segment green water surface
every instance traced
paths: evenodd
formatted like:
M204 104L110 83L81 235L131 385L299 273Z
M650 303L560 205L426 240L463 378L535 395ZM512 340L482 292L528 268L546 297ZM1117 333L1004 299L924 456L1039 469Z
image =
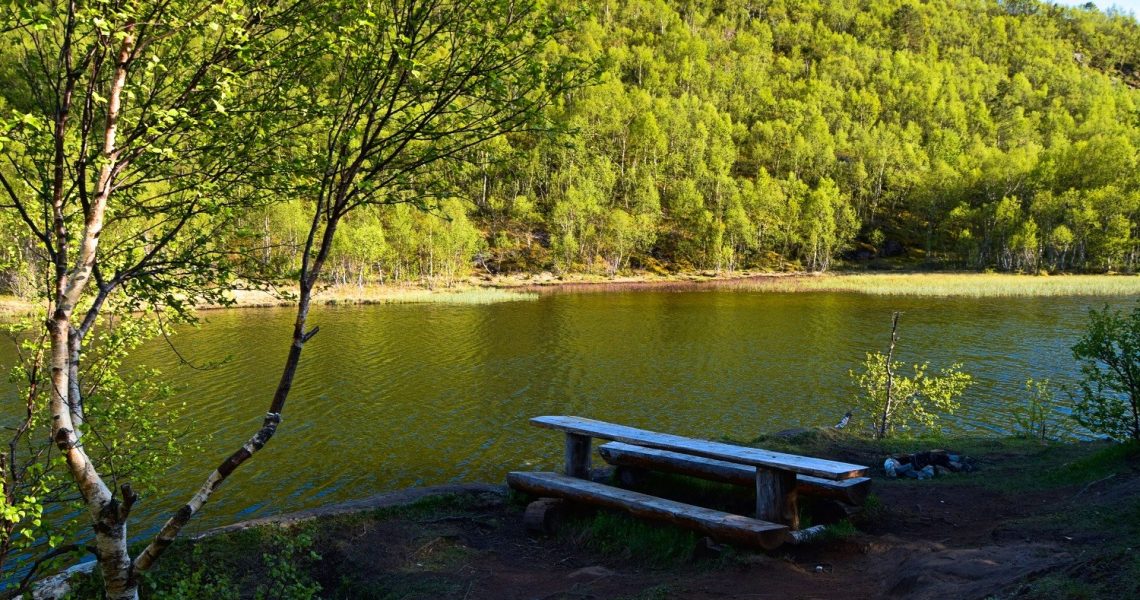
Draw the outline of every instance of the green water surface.
M953 431L1006 432L1010 424L1005 399L1023 396L1025 378L1051 378L1057 385L1075 381L1077 370L1069 349L1084 327L1088 307L1104 305L1105 299L1080 298L952 299L885 297L829 293L788 294L721 290L696 291L550 294L536 300L483 305L421 304L316 308L310 320L322 330L306 347L301 369L276 438L231 478L193 522L193 530L414 486L463 481L500 481L509 469L558 468L563 450L558 433L527 426L528 417L543 414L579 415L684 435L744 440L783 428L834 424L850 406L854 389L847 374L870 350L886 348L891 311L902 310L898 356L903 361L929 360L936 369L957 361L978 380L964 400L964 409L948 422ZM184 424L190 436L211 436L203 453L191 455L164 477L168 498L144 498L136 507L135 533L153 531L162 515L189 497L213 467L259 428L287 351L293 315L291 309L237 309L204 313L203 325L173 337L180 353L196 363L230 359L209 372L182 366L166 343L151 343L135 359L163 369L190 407ZM10 346L0 349L0 365L7 369L14 360ZM1123 306L1131 302L1119 297L1107 302Z

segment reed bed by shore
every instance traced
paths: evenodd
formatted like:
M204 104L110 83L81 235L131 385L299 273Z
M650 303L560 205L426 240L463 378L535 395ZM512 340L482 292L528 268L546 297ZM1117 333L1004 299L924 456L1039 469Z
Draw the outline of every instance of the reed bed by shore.
M5 295L0 295L0 320L8 320L15 319L32 314L32 304L28 301L15 296Z
M722 283L721 287L736 289L759 289L776 292L847 292L889 296L976 297L1122 296L1140 295L1140 275L1066 275L1048 276L987 273L909 273L905 274L838 274L792 277L759 277Z
M452 288L429 288L394 286L350 286L328 286L316 292L313 299L314 305L342 305L400 304L423 303L471 305L533 300L539 295L529 291L465 285ZM296 301L288 297L259 291L236 291L233 296L238 307L290 306Z
M428 288L409 285L338 285L322 288L314 296L314 305L354 305L423 303L475 305L534 300L544 293L560 293L655 291L682 291L700 289L717 289L789 293L812 292L841 292L888 296L969 297L1140 296L1140 275L1026 275L991 273L842 273L838 274L739 273L735 274L680 274L666 277L636 274L615 279L576 277L564 278L507 276L488 281L472 280L449 287ZM236 307L262 307L291 306L295 301L288 296L261 291L238 290L233 292ZM0 296L0 319L11 319L31 314L32 303L14 296ZM218 305L199 307L203 309L227 308Z

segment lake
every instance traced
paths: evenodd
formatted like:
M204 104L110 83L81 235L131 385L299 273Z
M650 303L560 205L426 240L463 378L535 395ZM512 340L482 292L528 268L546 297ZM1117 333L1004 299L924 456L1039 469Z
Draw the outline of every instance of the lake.
M1025 397L1025 378L1050 378L1057 384L1073 383L1078 372L1069 349L1083 330L1088 307L1106 304L1104 298L916 298L827 293L698 290L547 294L536 300L480 305L422 304L318 307L309 320L322 330L307 346L283 422L272 442L230 478L188 528L190 533L241 520L367 496L404 487L464 481L500 481L508 470L559 467L563 444L557 433L527 426L528 417L543 414L579 415L691 436L745 440L786 428L835 424L850 407L854 389L847 372L860 365L866 351L886 349L891 311L902 311L897 357L905 362L930 361L933 370L958 362L976 378L960 412L946 423L952 431L1003 433L1009 426L1007 399ZM144 497L135 508L133 533L152 531L166 512L188 499L214 466L258 429L287 353L293 312L286 308L207 311L200 328L182 330L172 339L181 354L196 364L230 359L218 367L204 372L181 365L165 342L151 343L135 356L141 363L162 368L189 407L185 425L190 436L211 436L202 453L189 455L164 478L171 494L165 501ZM0 350L0 362L6 370L14 360L10 344ZM1122 307L1131 301L1117 297L1106 302Z

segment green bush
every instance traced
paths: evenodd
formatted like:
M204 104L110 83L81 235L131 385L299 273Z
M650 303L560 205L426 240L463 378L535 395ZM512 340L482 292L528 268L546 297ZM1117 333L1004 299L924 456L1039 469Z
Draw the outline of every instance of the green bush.
M1099 311L1090 308L1088 327L1084 335L1072 348L1074 358L1081 362L1082 379L1074 405L1073 415L1077 422L1091 431L1118 440L1129 439L1140 440L1140 303L1128 315L1106 307Z
M1039 380L1027 379L1026 384L1028 399L1024 401L1017 399L1013 400L1012 412L1015 434L1019 437L1043 441L1065 439L1069 433L1058 417L1057 406L1049 379Z

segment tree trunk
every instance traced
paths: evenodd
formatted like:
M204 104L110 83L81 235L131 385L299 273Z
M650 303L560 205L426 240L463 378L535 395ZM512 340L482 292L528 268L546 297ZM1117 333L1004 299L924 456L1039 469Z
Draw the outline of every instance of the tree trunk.
M48 322L52 389L49 405L52 419L52 438L63 455L91 518L95 536L96 555L104 577L106 596L117 600L137 599L137 585L133 578L127 544L125 524L134 495L125 496L121 505L99 475L80 444L77 428L83 415L74 374L78 372L79 335L72 326L73 312L92 276L106 208L112 189L118 154L116 138L122 91L125 87L128 65L134 47L133 24L128 24L124 32L110 85L101 153L102 163L78 248L78 256L73 266L68 264L67 233L64 224L62 182L57 175L53 214L59 247L54 256L56 272L56 292L52 314ZM65 135L65 117L57 118L56 141L61 143ZM57 152L57 168L63 164L62 154Z
M889 423L889 417L892 406L893 368L892 364L893 360L893 353L897 339L897 328L900 312L893 312L892 323L891 337L885 366L887 379L886 384L884 405L877 437L881 439L885 437Z

